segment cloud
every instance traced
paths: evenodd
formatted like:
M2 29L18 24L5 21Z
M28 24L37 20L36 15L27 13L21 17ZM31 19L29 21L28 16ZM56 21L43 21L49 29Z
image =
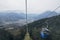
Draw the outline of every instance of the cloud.
M0 10L25 10L25 1L23 0L0 0Z
M28 6L28 13L40 13L47 10L53 10L60 5L60 0L27 0L28 4L27 8ZM0 11L3 10L1 11L6 10L18 10L25 11L25 0L0 0Z
M60 5L60 0L28 0L28 12L32 12L35 13L40 12L38 13L48 10L53 10Z

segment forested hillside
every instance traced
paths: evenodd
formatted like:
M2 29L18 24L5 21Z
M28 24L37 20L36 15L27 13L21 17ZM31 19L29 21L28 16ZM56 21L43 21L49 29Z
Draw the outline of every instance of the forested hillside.
M49 29L51 32L51 38L49 39L56 40L60 40L60 14L59 16L55 16L53 17L40 20L34 22L29 24L28 25L30 35L33 40L41 40L40 33L42 27L46 27L47 26L46 21L48 23Z
M29 36L30 36L32 40L42 40L40 35L41 29L42 27L46 27L47 26L46 21L48 24L50 32L50 37L51 35L50 40L52 39L53 40L60 40L60 15L59 15L57 16L52 17L39 20L36 21L28 24L28 30ZM27 28L26 25L21 27L22 26L19 27L18 27L19 25L16 25L17 28L11 29L7 29L7 30L4 28L0 29L0 39L3 40L25 40L23 39L27 36L25 36L27 31L26 28ZM5 25L8 27L10 25ZM15 26L14 24L13 27L15 27ZM11 25L10 27L12 27ZM3 27L3 26L2 25L2 27Z
M26 32L26 27L18 27L18 25L15 26L17 27L19 28L12 28L14 29L8 27L9 25L6 25L6 27L7 27L9 28L0 28L0 40L24 40L24 39ZM14 27L15 25L12 26ZM11 25L10 27L12 27ZM3 26L2 25L2 27L3 27Z

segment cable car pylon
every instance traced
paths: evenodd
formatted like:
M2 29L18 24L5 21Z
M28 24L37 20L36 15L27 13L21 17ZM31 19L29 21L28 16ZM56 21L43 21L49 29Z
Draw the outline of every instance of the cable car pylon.
M30 37L28 30L28 24L27 13L27 0L25 0L25 6L26 18L26 28L27 32L26 32L24 40L32 40Z

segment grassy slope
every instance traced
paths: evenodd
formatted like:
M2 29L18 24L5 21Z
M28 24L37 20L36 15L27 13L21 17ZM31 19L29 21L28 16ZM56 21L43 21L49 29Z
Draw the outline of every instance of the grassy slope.
M32 40L30 37L28 31L25 36L25 39L23 40Z

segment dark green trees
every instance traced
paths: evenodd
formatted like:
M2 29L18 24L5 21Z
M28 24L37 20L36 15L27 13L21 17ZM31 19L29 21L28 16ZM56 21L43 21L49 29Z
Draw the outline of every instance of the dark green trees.
M0 29L0 40L13 40L13 36L8 32L2 29Z

